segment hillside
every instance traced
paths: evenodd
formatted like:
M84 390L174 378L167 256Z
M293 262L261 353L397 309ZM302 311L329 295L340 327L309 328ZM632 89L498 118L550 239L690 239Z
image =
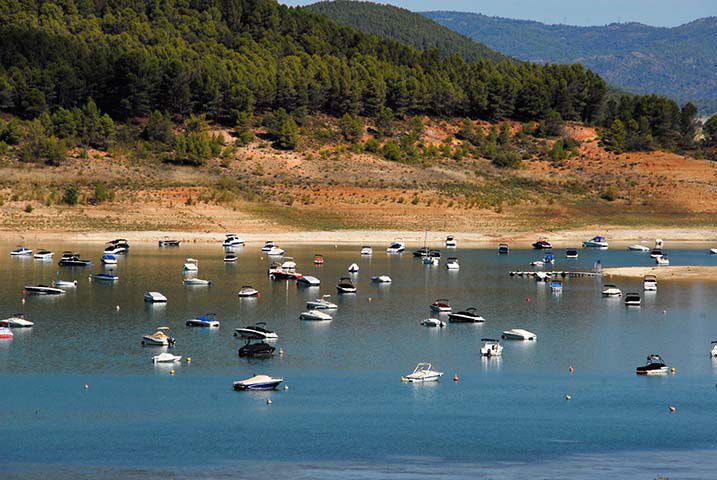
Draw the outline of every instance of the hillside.
M307 10L324 15L340 24L352 27L367 33L395 40L421 50L429 50L434 49L446 56L458 55L470 62L486 59L497 61L505 60L507 57L490 49L484 45L454 31L438 24L417 13L393 6L361 1L339 0L335 1L323 1L306 6Z
M597 72L609 83L637 92L662 94L682 101L693 100L707 111L717 112L717 41L717 18L706 18L673 28L653 27L637 23L613 24L605 26L585 27L543 24L538 22L508 19L463 12L434 11L422 13L440 24L485 44L491 48L520 59L541 63L581 63Z

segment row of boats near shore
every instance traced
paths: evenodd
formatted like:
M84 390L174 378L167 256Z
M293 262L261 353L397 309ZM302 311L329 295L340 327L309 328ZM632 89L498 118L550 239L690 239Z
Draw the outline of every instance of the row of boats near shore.
M260 322L254 325L235 329L234 336L245 340L246 344L239 349L239 357L266 358L272 356L277 348L270 343L278 340L278 334ZM284 256L285 251L273 242L266 242L261 251L269 257L281 256L283 261L272 261L267 274L273 280L295 280L297 285L312 286L321 285L318 278L297 273L293 258ZM447 299L437 299L429 308L439 315L447 315L448 323L484 323L484 319L474 306L454 312ZM299 313L299 319L306 321L329 321L333 318L326 312L339 308L327 295L307 302L307 311ZM258 375L233 383L236 390L262 390L275 388L284 380L266 375ZM434 370L429 362L419 363L412 373L402 377L402 382L426 382L438 380L443 374ZM158 327L155 332L142 337L142 345L151 346L174 347L176 342L168 327ZM122 238L108 243L103 252L102 263L111 266L117 263L116 255L127 254L130 245ZM32 294L63 294L65 288L74 288L77 281L63 281L58 278L49 286L25 286L25 292ZM0 338L12 338L11 328L29 328L35 325L20 314L0 321ZM210 285L212 281L194 278L199 269L198 260L188 258L183 267L185 285ZM637 373L649 375L667 373L668 368L658 355L650 355L646 366L638 367ZM245 245L236 234L228 234L222 244L227 250L223 261L230 264L239 260L232 248ZM187 327L219 328L220 324L215 314L208 313L185 321ZM501 356L503 348L498 339L483 337L480 354L489 357ZM538 335L523 329L517 328L504 331L500 337L504 340L536 341ZM426 264L437 265L441 257L441 251L424 246L412 253ZM59 266L76 267L92 266L92 261L82 259L78 253L64 252L59 262ZM336 287L339 294L352 294L358 292L351 276L340 278ZM173 363L181 361L182 357L167 352L151 357L154 363ZM145 292L144 300L151 303L165 303L168 299L158 291ZM608 248L607 240L599 236L583 243L584 248ZM387 254L399 254L405 251L405 243L397 239L386 248ZM602 295L608 297L621 297L623 292L615 285L604 285ZM246 284L238 293L238 297L259 297L259 290ZM447 325L441 318L426 318L419 323L424 326L441 328ZM657 279L653 274L643 279L644 291L657 291ZM99 273L91 276L91 280L115 282L120 278L112 273ZM640 306L640 294L628 293L624 298L627 306ZM35 252L34 257L39 260L52 259L52 252L43 249ZM16 256L31 256L33 251L24 247L19 247L10 254ZM549 249L553 246L545 239L540 239L532 246L536 249ZM391 283L391 279L387 274L370 277L375 283ZM159 247L178 247L180 241L166 239L160 241ZM448 270L459 270L457 258L451 256L446 263ZM650 251L652 256L658 247L658 242L653 250L637 245L628 248L634 251ZM361 256L372 255L374 250L365 244L360 251ZM455 237L449 236L446 242L447 248L457 248ZM501 255L511 253L508 244L501 244L498 250ZM356 263L349 265L348 272L353 275L360 270ZM324 264L323 255L315 254L314 265ZM717 357L717 342L713 342L711 355ZM717 249L712 249L709 253L717 253Z

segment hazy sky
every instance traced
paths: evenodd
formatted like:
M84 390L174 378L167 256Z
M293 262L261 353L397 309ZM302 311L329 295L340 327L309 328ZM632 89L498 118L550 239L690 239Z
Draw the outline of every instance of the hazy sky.
M717 16L717 0L385 0L379 3L389 3L414 11L437 10L450 10L475 12L493 16L535 20L548 23L564 23L578 25L601 25L614 22L636 21L647 24L661 26L674 26L707 16ZM289 5L300 5L312 3L314 1L294 0L278 0Z

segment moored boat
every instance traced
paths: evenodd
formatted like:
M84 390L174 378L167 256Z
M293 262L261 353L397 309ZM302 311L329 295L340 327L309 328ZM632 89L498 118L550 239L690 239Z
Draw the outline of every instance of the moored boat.
M546 238L542 237L532 244L533 248L539 250L548 249L552 249L552 245Z
M330 315L320 310L310 310L306 312L302 312L299 316L299 320L310 321L329 321L333 319Z
M239 357L260 358L267 358L273 355L275 347L266 343L262 341L252 343L252 339L247 339L247 343L238 350Z
M339 294L352 294L357 292L357 288L349 277L342 277L336 287Z
M627 293L624 298L624 302L626 306L631 307L639 307L641 304L641 298L639 294L640 293Z
M12 256L16 256L20 257L25 256L31 256L33 252L32 250L26 247L20 246L18 246L18 247L10 252L11 257Z
M247 339L266 339L273 340L278 338L278 334L275 332L267 328L266 322L258 322L254 325L236 329L234 335L236 337L241 337Z
M308 275L304 275L297 279L297 286L314 287L320 286L321 280L316 277Z
M119 276L115 275L112 273L97 273L99 274L95 274L90 277L92 280L106 282L116 282L119 280Z
M651 250L648 247L640 244L633 244L628 247L629 252L630 251L643 252L648 252Z
M657 291L657 277L654 275L645 275L643 278L643 290L646 291Z
M197 272L198 270L198 260L196 259L191 258L187 258L183 266L183 271L188 272Z
M386 250L388 254L397 254L402 253L405 249L405 243L402 241L397 239L388 246L387 250Z
M665 363L661 356L656 354L648 355L646 365L642 366L638 366L636 369L636 374L641 375L664 375L668 373L669 367Z
M452 309L448 299L436 299L430 306L431 310L438 312L450 312Z
M401 377L401 382L412 383L419 383L434 382L439 380L443 373L432 369L432 365L426 362L422 362L417 365L412 373Z
M517 328L519 329L511 329L504 331L501 335L503 339L510 340L514 340L533 341L537 340L537 335L527 330Z
M615 285L611 284L607 284L603 286L602 295L602 296L607 297L618 297L622 296L622 291Z
M183 279L183 284L186 286L210 286L212 282L211 281L211 280L195 278L194 277L191 277Z
M196 327L217 328L220 326L220 322L216 318L216 314L212 313L207 313L185 321L187 326Z
M434 327L443 328L446 326L446 322L443 321L438 319L432 318L421 320L420 325L428 327Z
M240 297L258 297L259 295L259 291L253 287L249 285L244 285L246 286L242 286L238 293L239 298Z
M223 259L224 263L235 263L238 261L238 257L236 254L232 253L227 253L224 257Z
M307 308L312 310L329 309L336 309L339 307L334 303L333 303L328 300L331 296L329 295L325 295L321 298L315 299L307 302Z
M360 253L363 256L368 256L372 255L372 247L370 246L362 246Z
M144 294L144 301L150 303L166 303L168 298L159 292L153 291L149 291Z
M148 335L144 335L142 338L142 345L147 346L165 346L172 347L175 343L175 339L166 333L170 331L169 327L158 327L155 333Z
M508 244L506 243L501 243L498 248L498 253L501 254L509 254L510 252L510 248Z
M222 243L222 247L230 247L243 246L245 242L236 234L231 233L225 235L225 239Z
M446 248L457 248L457 242L454 236L453 235L449 235L446 239L445 244Z
M283 378L276 378L266 375L255 375L255 376L242 380L233 382L233 389L236 391L261 391L274 390L283 382Z
M481 347L480 352L482 356L492 357L501 356L503 348L498 339L484 338L481 341L483 342Z
M39 260L45 261L52 260L54 253L48 250L44 249L41 249L34 253L34 259Z
M175 239L172 239L166 238L158 241L158 246L161 247L177 247L180 245L180 241Z
M68 267L87 267L92 266L92 261L88 260L81 259L79 253L69 252L64 252L58 264L59 266Z
M6 327L0 327L0 339L11 339L15 336L14 335L10 328Z
M477 313L477 309L475 307L471 307L461 311L454 312L448 313L449 322L454 323L481 323L485 321L485 319Z
M34 326L34 323L26 319L22 313L18 313L11 317L4 319L0 320L0 327L15 328L29 328Z
M101 256L101 263L104 265L115 265L119 262L118 261L117 257L113 254L106 253Z
M377 276L372 276L370 280L374 283L391 283L392 281L391 277L387 275L381 275Z
M35 286L24 286L24 292L28 294L37 295L61 295L66 293L65 290L60 289L55 287L52 287L44 285L39 285Z
M323 255L319 254L315 254L314 257L313 263L316 265L323 265L325 260L324 259Z
M167 352L164 352L160 354L152 357L153 363L157 364L158 363L175 363L181 361L182 356L178 356Z
M460 266L456 257L449 257L446 262L446 268L449 270L459 270Z

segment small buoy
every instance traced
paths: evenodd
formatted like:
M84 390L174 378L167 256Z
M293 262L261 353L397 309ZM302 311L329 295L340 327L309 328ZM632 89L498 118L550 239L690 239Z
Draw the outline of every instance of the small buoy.
M526 297L526 303L530 303L531 301L530 297Z
M170 370L169 374L172 375L176 374L175 373L175 370L173 369L171 370Z
M572 373L574 373L574 369L571 365L569 368L569 372Z
M187 357L186 360L187 363L191 363L192 362L192 358L191 357Z
M21 300L21 303L24 305L26 301L27 300L23 297Z
M120 307L118 304L116 307L116 311L120 311Z
M280 348L279 353L279 355L284 355L284 351L283 348Z
M674 373L672 374L676 373L676 368L674 367L671 368L671 373Z
M371 302L372 300L372 298L370 297L368 297L368 301Z
M271 399L267 399L266 403L267 405L271 405L273 403Z
M454 382L458 382L459 380L459 376L456 374L454 374L453 379Z
M289 389L288 385L285 385L284 388L285 391L289 390Z
M572 399L571 395L567 394L565 396L565 400L568 401L572 400Z
M88 384L84 384L84 388L86 391L89 387Z
M668 408L671 413L675 413L676 411L676 407L672 405L669 405Z

